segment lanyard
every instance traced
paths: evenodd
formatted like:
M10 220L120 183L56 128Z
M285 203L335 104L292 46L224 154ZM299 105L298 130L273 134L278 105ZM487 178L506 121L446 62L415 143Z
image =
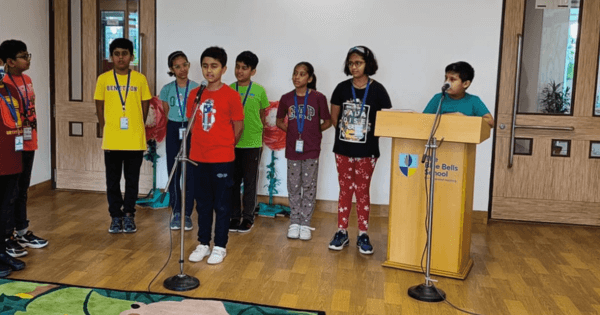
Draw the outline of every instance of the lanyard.
M367 84L365 92L361 105L361 109L357 117L359 117L362 115L366 101L370 85L370 79L369 79ZM353 100L357 100L355 91L354 84L351 84L353 99Z
M186 89L185 90L183 106L182 107L181 101L179 95L178 85L176 81L175 82L175 87L177 96L178 106L180 111L181 117L185 117L184 113L185 111L185 109L184 109L187 103L188 93L189 84L190 82L188 78L186 85Z
M249 93L250 95L250 90L252 86L252 81L250 81L249 85L244 98L242 103L243 107L244 107L247 100ZM237 92L239 93L238 88L238 82L235 83L236 91Z
M4 96L0 94L0 98L6 103L13 118L15 122L17 127L18 127L19 123L18 119L11 94L8 88L8 87L5 86L5 88L8 94L8 98L10 99L10 104Z
M296 113L297 124L298 134L302 134L304 126L304 124L307 108L307 103L308 95L310 90L308 89L307 88L304 100L304 106L302 115L299 111L299 109L296 92L294 92L295 113Z
M117 77L116 71L114 69L113 73L116 84L117 90L119 94L123 110L123 113L125 113L126 108L125 106L128 95L130 84L131 70L128 71L127 84L126 88L125 99L123 99L123 98L120 87Z
M26 95L26 98L24 98L22 93L19 87L10 73L7 74L17 89L18 92L23 102L24 115L27 117L29 106L30 105L27 87L27 83L25 81L24 77L21 77L22 79Z

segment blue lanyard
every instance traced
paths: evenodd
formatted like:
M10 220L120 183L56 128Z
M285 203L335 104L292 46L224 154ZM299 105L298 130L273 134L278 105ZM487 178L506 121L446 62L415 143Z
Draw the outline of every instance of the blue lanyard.
M125 113L126 108L125 106L128 95L130 84L131 70L128 71L127 84L126 88L125 99L123 99L123 98L120 87L117 77L116 70L114 70L113 73L116 84L117 90L119 94L123 110L123 113Z
M244 107L247 100L249 93L250 95L250 90L252 86L252 82L251 80L247 90L244 98L242 103L243 107ZM239 94L238 87L238 83L237 81L235 85L236 89L236 93L237 91Z
M20 97L23 101L24 113L25 117L27 117L29 106L30 105L29 100L27 87L27 83L25 81L24 77L22 77L23 85L25 90L26 96L26 98L24 98L22 93L19 87L10 73L7 74L15 86L20 96Z
M370 85L370 79L369 79L367 84L365 92L361 105L361 109L357 117L360 117L362 114L364 110L364 106L366 102L367 97ZM353 101L357 99L356 96L355 89L353 84L351 84L353 99Z
M186 90L185 90L183 106L182 107L181 101L179 97L179 93L178 86L177 82L175 80L175 87L177 96L178 106L180 111L181 117L185 118L184 111L185 113L185 109L184 109L187 103L188 93L189 84L190 82L188 78L186 85Z
M297 124L298 134L302 134L303 131L305 118L307 109L307 103L308 95L310 90L308 88L305 93L303 112L301 113L299 112L299 108L297 100L297 95L295 91L294 94L295 112L296 114Z
M10 98L10 104L4 96L0 94L0 98L6 103L13 118L15 122L17 127L19 126L19 122L18 119L11 94L8 88L8 87L5 86L5 88L8 94L9 100Z

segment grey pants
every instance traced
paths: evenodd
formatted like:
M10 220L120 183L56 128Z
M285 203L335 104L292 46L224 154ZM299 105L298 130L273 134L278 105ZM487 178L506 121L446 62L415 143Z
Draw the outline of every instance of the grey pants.
M318 159L308 159L306 160L287 160L287 183L290 206L291 210L290 219L290 224L297 224L306 226L310 226L310 223L315 206L318 172Z

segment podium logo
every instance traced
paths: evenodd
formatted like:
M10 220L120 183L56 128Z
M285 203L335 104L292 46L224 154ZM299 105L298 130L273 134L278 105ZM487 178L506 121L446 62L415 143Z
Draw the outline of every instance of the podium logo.
M418 160L419 158L417 154L406 154L403 153L399 154L399 160L398 164L401 172L403 175L407 177L412 175L417 172L418 164Z

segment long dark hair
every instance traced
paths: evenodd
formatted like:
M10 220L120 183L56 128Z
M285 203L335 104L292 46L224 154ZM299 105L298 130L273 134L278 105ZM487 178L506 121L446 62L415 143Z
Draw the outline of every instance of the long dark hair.
M313 78L312 82L308 82L307 87L307 88L315 90L317 90L316 86L317 78L315 74L314 73L314 67L308 62L304 61L299 63L294 67L294 69L295 71L298 66L304 66L306 67L308 76Z

